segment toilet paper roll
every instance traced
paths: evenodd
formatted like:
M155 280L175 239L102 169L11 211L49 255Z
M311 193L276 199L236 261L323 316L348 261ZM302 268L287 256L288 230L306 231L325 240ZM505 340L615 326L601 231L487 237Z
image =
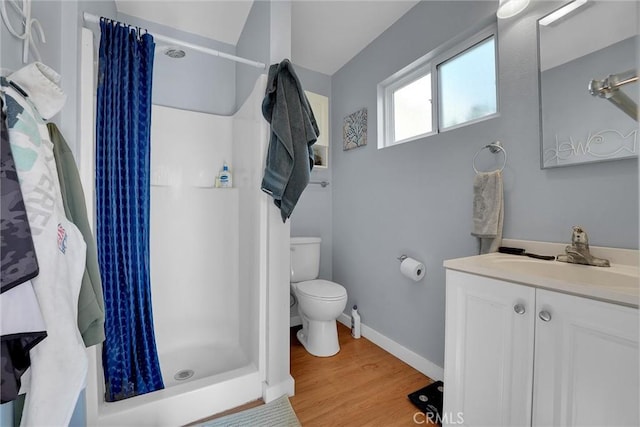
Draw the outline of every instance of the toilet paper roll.
M425 265L422 263L412 258L408 257L402 261L400 266L400 270L403 275L415 281L420 281L424 277L425 273Z

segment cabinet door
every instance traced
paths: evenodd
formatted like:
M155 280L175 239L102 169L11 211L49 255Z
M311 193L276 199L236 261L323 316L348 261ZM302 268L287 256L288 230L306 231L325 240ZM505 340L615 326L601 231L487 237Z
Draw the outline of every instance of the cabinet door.
M541 290L537 290L533 426L606 426L639 425L638 405L639 393L638 310L627 307Z
M535 289L484 277L447 270L446 301L444 394L444 416L453 424L461 417L468 426L491 425L517 426L530 425L535 303Z

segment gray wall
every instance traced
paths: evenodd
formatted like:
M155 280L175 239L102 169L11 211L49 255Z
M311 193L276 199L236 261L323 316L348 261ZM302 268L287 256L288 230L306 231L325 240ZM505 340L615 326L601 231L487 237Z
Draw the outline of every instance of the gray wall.
M32 15L41 23L48 43L44 44L40 43L40 39L36 37L36 42L42 57L42 61L58 72L60 72L61 66L61 38L60 23L62 19L62 3L48 1L36 0L32 2ZM2 67L10 69L14 71L25 66L22 62L22 41L12 36L3 23L0 30L2 52L1 57ZM24 27L12 19L13 26L18 32L23 32ZM8 5L6 7L10 17L16 16L13 12L13 8ZM31 55L29 61L35 60Z
M322 238L321 248L319 277L328 280L332 280L332 184L324 188L316 184L310 184L303 193L291 217L291 236L317 236ZM331 77L327 75L310 70L300 66L294 65L296 73L304 89L328 97L331 104ZM326 181L331 183L331 162L328 168L314 168L311 173L311 181L315 182ZM331 123L329 123L329 132L331 132ZM331 116L331 109L328 115Z
M256 0L253 4L240 37L236 46L236 52L238 56L267 64L269 64L270 40L270 18L271 8L269 2L264 0ZM238 65L236 71L236 107L239 108L245 101L253 89L257 78L262 74L267 74L267 69L262 70L248 65Z
M570 226L576 224L582 224L589 233L592 245L638 249L638 159L632 159L567 167L541 171L537 159L539 143L538 98L529 94L537 94L538 78L536 56L536 20L553 9L554 3L540 2L519 20L500 22L501 83L503 107L498 136L506 142L522 140L509 154L510 178L507 174L506 204L505 233L506 237L559 242L567 242L570 238Z
M332 123L340 124L345 116L363 107L368 109L368 146L344 152L340 125L332 129L333 252L333 280L344 285L349 293L348 306L358 303L363 323L437 364L443 367L445 274L441 263L446 259L474 255L478 245L471 235L473 156L483 145L496 140L502 141L509 156L505 171L505 237L565 243L569 239L571 225L581 224L589 231L592 244L633 248L638 247L638 177L636 160L628 160L544 170L539 166L539 112L536 19L543 14L539 9L551 10L553 3L532 4L523 16L499 22L499 71L500 117L378 151L376 125L376 85L394 72L469 29L479 29L495 17L496 2L468 1L425 1L417 5L332 77ZM400 275L397 258L404 253L426 263L426 278L417 284Z
M236 68L236 63L232 61L185 48L186 56L179 59L172 59L163 53L165 47L170 46L166 43L156 39L156 48L154 62L152 104L194 111L223 115L232 115L236 110L235 90ZM152 22L118 12L118 20L147 29L152 34L156 33L230 54L236 54L235 46Z

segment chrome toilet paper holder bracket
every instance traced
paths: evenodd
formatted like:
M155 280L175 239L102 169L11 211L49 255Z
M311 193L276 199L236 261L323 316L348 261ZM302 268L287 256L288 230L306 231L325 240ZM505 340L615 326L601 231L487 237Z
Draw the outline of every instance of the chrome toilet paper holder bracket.
M404 255L401 255L400 257L396 258L401 262L408 258L408 256L403 254Z

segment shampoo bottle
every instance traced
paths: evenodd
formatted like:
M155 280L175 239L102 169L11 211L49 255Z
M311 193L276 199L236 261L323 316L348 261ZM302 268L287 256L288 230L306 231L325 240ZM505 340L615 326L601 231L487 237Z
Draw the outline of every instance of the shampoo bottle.
M221 171L220 170L219 179L219 186L223 188L231 188L232 186L232 176L229 170L227 163L225 162Z
M354 305L351 311L351 333L353 337L357 339L361 337L361 327L360 316L357 309L357 305Z

